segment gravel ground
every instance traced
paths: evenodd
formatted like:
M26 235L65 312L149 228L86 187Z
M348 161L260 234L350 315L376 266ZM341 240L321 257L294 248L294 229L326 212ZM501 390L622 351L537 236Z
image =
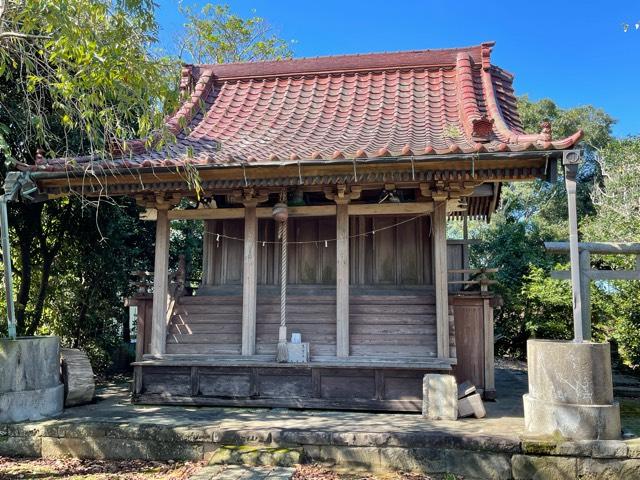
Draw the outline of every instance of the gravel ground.
M132 460L128 461L107 461L71 459L27 459L0 457L0 480L32 479L37 480L58 480L62 479L73 480L186 480L199 468L201 464L178 462L160 462Z
M205 463L133 461L106 461L71 459L29 459L0 457L0 480L164 480L187 480L204 466ZM463 478L452 475L430 476L407 473L371 474L366 472L352 473L339 472L320 465L298 465L292 480L459 480Z

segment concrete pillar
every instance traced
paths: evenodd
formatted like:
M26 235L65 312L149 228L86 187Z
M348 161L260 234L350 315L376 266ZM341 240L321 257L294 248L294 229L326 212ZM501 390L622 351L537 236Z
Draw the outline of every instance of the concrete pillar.
M527 345L528 359L529 393L524 395L525 432L530 435L560 436L567 440L605 440L618 439L621 434L619 405L613 399L610 347L608 343L575 342L540 340L528 340Z

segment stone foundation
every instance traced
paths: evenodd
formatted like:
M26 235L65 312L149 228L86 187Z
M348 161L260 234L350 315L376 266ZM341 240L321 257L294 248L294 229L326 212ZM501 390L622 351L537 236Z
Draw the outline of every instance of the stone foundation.
M528 362L529 393L523 396L526 434L531 435L553 436L567 440L589 440L594 439L611 440L620 438L621 430L619 406L613 400L613 391L609 343L600 344L589 342L580 343L539 340L529 340L527 344Z
M290 465L294 463L321 462L332 465L339 471L358 471L381 472L402 471L431 475L452 474L462 476L466 479L536 480L640 478L640 440L622 441L582 441L578 442L530 441L478 435L425 432L399 432L395 434L371 432L336 432L272 428L262 429L225 430L192 427L174 427L158 425L133 425L110 423L66 423L44 422L40 424L16 424L0 426L0 456L19 456L52 458L71 457L94 459L203 460L213 463L261 465Z
M36 420L59 414L63 411L64 387L60 380L59 338L55 337L23 337L16 340L0 339L0 357L2 365L0 369L0 423L15 422L26 420Z

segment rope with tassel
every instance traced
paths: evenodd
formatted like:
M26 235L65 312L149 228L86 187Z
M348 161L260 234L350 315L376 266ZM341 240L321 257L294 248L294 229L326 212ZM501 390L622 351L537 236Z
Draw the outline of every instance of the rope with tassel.
M280 323L276 359L277 362L288 362L287 336L286 317L287 280L288 259L287 236L287 221L285 213L284 220L279 221L279 235L281 246L281 275L280 316ZM286 191L283 190L280 197L280 208L284 208L286 213L286 203L287 199L286 195Z

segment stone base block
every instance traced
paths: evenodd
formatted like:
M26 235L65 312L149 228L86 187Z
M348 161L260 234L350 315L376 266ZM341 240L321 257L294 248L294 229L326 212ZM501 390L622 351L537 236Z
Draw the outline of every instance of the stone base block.
M36 420L60 414L63 410L64 398L64 385L60 384L53 387L39 389L0 393L0 423L7 423L18 422L28 420Z
M619 404L616 402L611 405L577 405L551 402L534 398L529 394L523 395L525 423L525 433L532 435L557 435L567 440L577 440L590 439L609 440L620 439L621 430Z
M456 420L458 416L458 393L456 381L452 375L440 374L426 374L423 379L423 409L422 413L425 418L433 420Z

